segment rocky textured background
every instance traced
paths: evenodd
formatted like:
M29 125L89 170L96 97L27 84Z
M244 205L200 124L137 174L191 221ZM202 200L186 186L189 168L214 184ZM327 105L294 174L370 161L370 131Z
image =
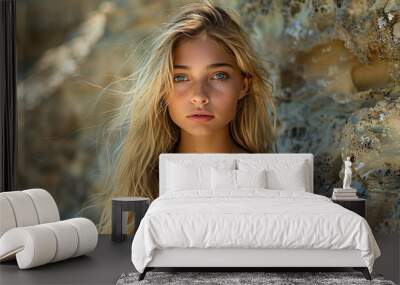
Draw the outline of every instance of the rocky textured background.
M237 12L257 49L269 62L269 69L273 75L274 95L278 104L279 127L278 152L312 152L315 156L315 192L330 196L333 187L340 187L343 175L342 160L349 155L355 155L353 185L361 196L367 198L367 219L374 230L380 232L400 232L400 3L394 0L382 1L323 1L222 0L213 2ZM144 40L186 1L104 0L39 0L18 0L17 5L18 102L19 124L18 188L42 187L50 191L58 202L62 218L84 215L96 220L98 213L96 209L80 212L89 195L103 190L99 180L104 163L103 128L112 115L110 109L118 106L118 101L112 92L100 93L107 84L131 73L145 46ZM124 85L115 84L114 89Z

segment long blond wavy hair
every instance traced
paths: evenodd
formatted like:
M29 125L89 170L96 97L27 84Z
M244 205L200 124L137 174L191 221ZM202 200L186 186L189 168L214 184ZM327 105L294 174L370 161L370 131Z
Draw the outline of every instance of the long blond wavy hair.
M111 228L111 198L119 196L139 196L148 197L151 201L158 197L158 158L161 153L174 152L179 141L180 129L169 116L166 99L173 91L173 50L179 40L185 38L191 38L205 34L211 39L221 44L230 51L243 75L250 78L250 86L247 96L238 101L237 114L229 127L231 136L239 146L253 153L271 152L275 138L276 113L269 73L264 65L266 61L256 53L250 44L250 40L239 24L237 14L225 10L215 5L210 0L186 4L169 22L162 25L159 33L154 36L142 60L135 72L127 77L132 84L126 92L118 112L109 127L107 139L117 141L113 154L115 163L112 162L102 185L105 190L97 196L96 205L102 209L98 226L101 233L109 233Z

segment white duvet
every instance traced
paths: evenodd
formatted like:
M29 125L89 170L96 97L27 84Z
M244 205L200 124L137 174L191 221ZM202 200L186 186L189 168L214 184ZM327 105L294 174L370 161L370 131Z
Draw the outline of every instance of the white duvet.
M380 250L365 219L358 215L334 203L327 197L306 192L258 189L256 188L237 191L220 191L213 193L194 191L183 191L166 193L153 201L137 229L132 245L131 258L136 269L141 273L152 259L154 250L172 247L186 248L190 247L205 248L305 248L332 249L359 249L367 267L372 272L374 260L380 256Z

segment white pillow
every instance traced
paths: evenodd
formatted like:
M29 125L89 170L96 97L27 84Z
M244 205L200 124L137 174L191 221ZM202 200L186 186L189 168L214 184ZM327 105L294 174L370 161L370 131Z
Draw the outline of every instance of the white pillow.
M167 166L167 191L180 191L197 189L204 190L211 190L211 167L218 169L235 169L236 161L227 161L223 160L213 161L205 161L201 163L195 162L188 160L169 160Z
M190 189L205 189L210 188L210 180L206 178L209 176L210 168L208 167L186 167L183 165L171 162L173 163L169 163L168 170L169 175L168 180L168 189L172 191L182 191Z
M214 190L220 189L224 189L235 190L236 188L236 170L228 169L217 169L213 167L211 169L211 178L212 184L211 188Z
M267 188L267 173L266 169L263 169L259 170L236 170L237 180L237 187L240 188Z
M240 159L237 161L239 170L256 170L267 169L267 188L269 189L278 190L305 191L310 188L309 173L306 162L305 160L297 161L285 159L264 160L256 159Z
M289 172L285 172L281 170L275 169L268 170L267 173L268 189L280 190L301 191L306 192L306 188L307 182L306 184L305 168L300 164L299 164Z
M239 170L219 169L211 168L211 174L212 188L213 190L224 189L237 190L243 188L267 188L266 173L266 169L256 170Z

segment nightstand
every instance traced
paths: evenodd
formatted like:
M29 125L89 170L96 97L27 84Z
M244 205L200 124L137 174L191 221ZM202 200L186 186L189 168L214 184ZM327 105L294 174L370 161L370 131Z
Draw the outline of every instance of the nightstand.
M126 216L124 212L131 212L134 214L135 224L135 231L136 231L150 204L150 199L143 197L118 197L116 198L112 198L112 240L119 242L125 240L127 236L126 229Z
M350 210L356 213L365 218L366 208L366 199L361 198L343 199L333 199L331 198L332 201L344 207L345 208Z

